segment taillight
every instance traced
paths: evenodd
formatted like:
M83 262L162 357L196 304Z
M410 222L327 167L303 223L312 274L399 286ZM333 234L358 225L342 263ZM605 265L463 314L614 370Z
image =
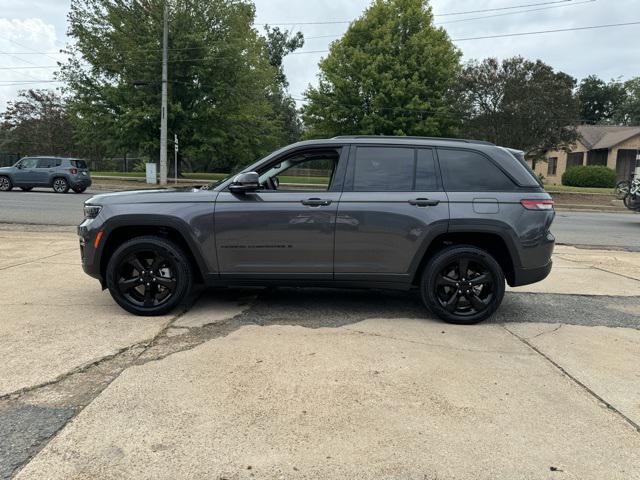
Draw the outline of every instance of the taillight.
M530 210L554 210L554 200L521 200L521 204L525 209Z
M79 171L75 168L71 168L70 171L70 172L72 175L76 175L78 172Z

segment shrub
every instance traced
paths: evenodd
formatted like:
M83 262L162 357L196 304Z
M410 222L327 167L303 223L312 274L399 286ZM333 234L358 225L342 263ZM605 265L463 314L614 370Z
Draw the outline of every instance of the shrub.
M614 188L616 183L616 174L613 170L603 166L577 166L568 169L562 176L562 184L567 186L584 187L610 188Z

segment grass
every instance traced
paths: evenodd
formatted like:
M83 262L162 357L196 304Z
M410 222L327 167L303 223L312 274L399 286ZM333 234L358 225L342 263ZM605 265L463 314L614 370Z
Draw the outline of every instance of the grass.
M545 190L550 193L572 193L603 194L614 195L614 188L601 188L579 187L575 187L560 185L545 185Z

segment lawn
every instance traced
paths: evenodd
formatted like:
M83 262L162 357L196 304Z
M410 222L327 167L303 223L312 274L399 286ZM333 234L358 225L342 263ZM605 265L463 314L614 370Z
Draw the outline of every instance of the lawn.
M614 188L599 188L579 187L575 187L560 185L545 185L545 190L550 193L576 193L601 194L614 195Z

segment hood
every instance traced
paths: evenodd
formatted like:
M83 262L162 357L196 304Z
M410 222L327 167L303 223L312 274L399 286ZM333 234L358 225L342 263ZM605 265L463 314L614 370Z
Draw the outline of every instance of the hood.
M0 167L0 172L8 172L13 170L13 167L9 166L10 167Z
M96 205L122 204L141 203L175 203L207 201L211 201L212 191L189 187L181 188L173 188L138 190L100 194L90 198L84 203Z

